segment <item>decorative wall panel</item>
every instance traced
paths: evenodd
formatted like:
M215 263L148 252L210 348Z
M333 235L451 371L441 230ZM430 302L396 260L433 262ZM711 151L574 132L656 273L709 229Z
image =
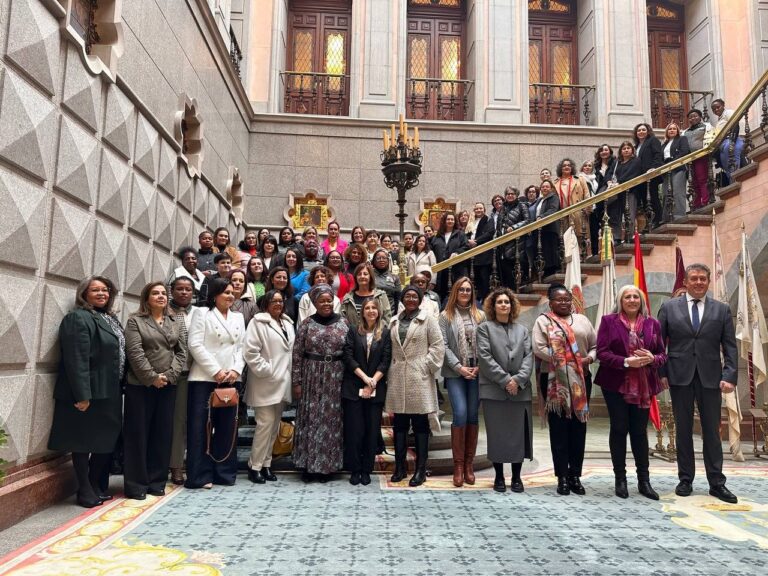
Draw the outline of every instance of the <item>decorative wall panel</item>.
M34 270L40 266L41 244L44 228L46 190L0 167L0 225L0 260Z
M72 120L64 117L61 125L56 182L57 188L84 202L90 206L94 204L97 192L100 155L100 148L97 140Z
M93 222L89 213L57 197L54 201L50 241L50 252L48 264L48 272L77 281L81 280L89 274L90 270L93 242L92 226Z
M12 61L50 94L55 94L59 64L60 34L59 25L55 18L40 3L30 0L12 2L11 9L7 56Z

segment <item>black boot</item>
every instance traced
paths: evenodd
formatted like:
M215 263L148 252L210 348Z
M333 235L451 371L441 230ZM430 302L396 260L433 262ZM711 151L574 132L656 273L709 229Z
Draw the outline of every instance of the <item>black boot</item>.
M407 476L407 466L406 462L407 450L407 432L395 432L394 435L395 461L395 471L390 479L391 482L396 483L401 481Z
M615 480L615 492L616 496L625 499L629 497L626 478L627 477L617 476Z
M568 476L568 485L571 492L580 495L585 495L585 489L581 483L579 476Z
M649 479L638 479L638 490L640 494L652 500L659 500L659 495L653 488L650 483Z
M558 478L557 493L561 495L570 495L570 490L569 485L565 476L559 476Z
M102 501L94 490L89 479L89 457L88 453L72 452L72 461L78 485L77 498L78 505L87 508L91 508L101 505Z
M416 470L409 482L409 486L414 487L418 486L424 483L426 479L426 468L428 456L428 449L429 433L420 433L415 435L416 437L416 449L417 455Z
M503 463L498 463L494 462L493 464L495 471L495 478L493 486L493 490L502 493L506 491L506 487L504 475L503 470Z

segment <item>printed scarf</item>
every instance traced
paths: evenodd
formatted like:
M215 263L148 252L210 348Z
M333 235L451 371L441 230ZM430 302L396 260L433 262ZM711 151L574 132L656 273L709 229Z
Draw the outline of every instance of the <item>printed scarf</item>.
M568 418L574 413L579 422L587 422L589 415L584 373L581 361L581 357L572 327L562 322L560 318L551 311L544 315L550 320L547 329L548 342L551 356L546 403L546 410Z
M626 403L636 405L642 409L650 409L651 401L650 388L647 376L647 367L629 368L625 370L625 379L618 391L623 394L624 399ZM628 331L629 335L629 356L633 356L636 350L640 348L644 348L643 335L644 316L638 314L635 325L634 330L631 327L629 320L623 312L619 316L621 322Z

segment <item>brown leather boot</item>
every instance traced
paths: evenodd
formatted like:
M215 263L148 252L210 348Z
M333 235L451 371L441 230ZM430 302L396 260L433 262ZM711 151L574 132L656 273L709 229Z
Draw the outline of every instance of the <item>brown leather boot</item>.
M464 479L467 484L471 485L475 485L475 477L473 465L478 441L479 427L477 424L468 424L466 427L465 452L464 461Z
M451 443L454 469L453 476L453 484L457 487L462 487L464 482L464 466L465 444L465 427L457 427L451 426Z

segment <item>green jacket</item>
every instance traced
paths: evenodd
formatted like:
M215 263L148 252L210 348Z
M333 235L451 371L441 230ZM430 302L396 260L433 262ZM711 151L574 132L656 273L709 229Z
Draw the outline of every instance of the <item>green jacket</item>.
M107 323L98 313L83 309L75 309L63 318L59 331L61 354L60 368L54 390L54 398L74 403L85 400L95 400L118 397L122 392L119 379L120 365L119 340Z

